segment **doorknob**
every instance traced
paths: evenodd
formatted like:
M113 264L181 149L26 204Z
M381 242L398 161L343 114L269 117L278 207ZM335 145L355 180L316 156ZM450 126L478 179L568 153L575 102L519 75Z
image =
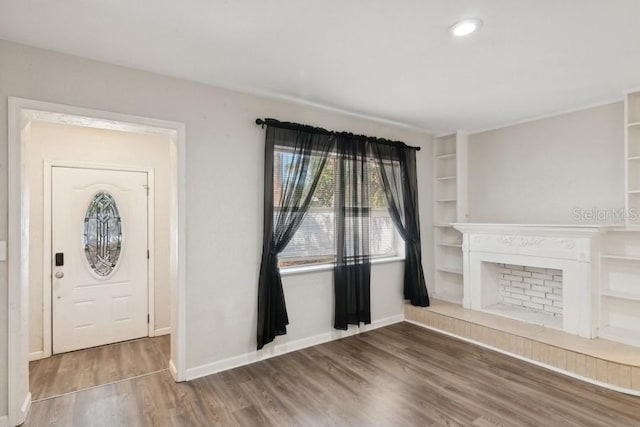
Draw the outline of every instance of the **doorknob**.
M57 271L55 274L55 278L60 279L64 277L64 273L61 271Z

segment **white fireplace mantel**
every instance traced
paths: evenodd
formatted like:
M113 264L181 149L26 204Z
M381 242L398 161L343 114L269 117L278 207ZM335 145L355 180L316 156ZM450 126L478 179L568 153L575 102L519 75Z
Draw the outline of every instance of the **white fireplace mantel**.
M563 301L562 329L566 332L590 338L594 338L596 331L596 320L598 264L595 260L598 250L598 240L602 227L594 225L516 224L465 223L453 223L454 227L463 233L463 272L464 278L463 307L477 310L483 310L497 303L499 296L495 268L495 264L510 264L534 267L558 269L563 271Z

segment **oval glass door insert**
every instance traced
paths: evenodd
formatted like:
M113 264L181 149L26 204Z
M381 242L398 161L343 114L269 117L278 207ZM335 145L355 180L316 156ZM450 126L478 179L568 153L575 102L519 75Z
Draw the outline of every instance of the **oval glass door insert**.
M90 266L95 273L100 276L108 276L115 268L121 251L122 233L121 218L114 198L108 192L99 192L94 196L90 202L85 215L84 224L84 248L85 254Z

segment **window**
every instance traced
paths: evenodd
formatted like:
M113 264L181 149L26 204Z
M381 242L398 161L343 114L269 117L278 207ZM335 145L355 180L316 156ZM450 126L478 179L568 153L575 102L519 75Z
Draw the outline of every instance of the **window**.
M121 220L115 200L111 195L105 192L99 192L91 200L86 212L84 222L84 247L85 255L93 271L100 276L108 276L114 269L118 260L121 250L122 238L122 229Z
M335 203L338 160L334 154L326 164L313 197L310 208L300 226L287 246L279 255L279 267L334 263L336 258L335 237ZM368 164L369 186L369 207L370 211L369 236L371 255L372 259L394 257L399 255L399 247L402 241L396 230L387 208L387 203L377 165L373 160ZM277 147L274 156L274 203L277 204L291 163L291 155L284 147ZM274 206L275 211L280 206Z

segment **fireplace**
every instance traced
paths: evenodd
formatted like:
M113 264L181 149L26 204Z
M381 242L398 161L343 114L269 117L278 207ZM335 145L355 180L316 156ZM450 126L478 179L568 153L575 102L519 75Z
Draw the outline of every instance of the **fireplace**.
M499 224L455 223L454 227L463 233L463 272L464 276L463 307L489 312L523 321L560 329L566 332L590 338L596 336L596 317L597 273L598 263L595 258L600 230L597 226Z
M562 329L563 298L562 287L562 281L563 277L562 270L527 266L506 264L495 264L496 273L495 284L498 289L498 299L494 304L484 307L484 311L491 312L508 317L558 329Z

